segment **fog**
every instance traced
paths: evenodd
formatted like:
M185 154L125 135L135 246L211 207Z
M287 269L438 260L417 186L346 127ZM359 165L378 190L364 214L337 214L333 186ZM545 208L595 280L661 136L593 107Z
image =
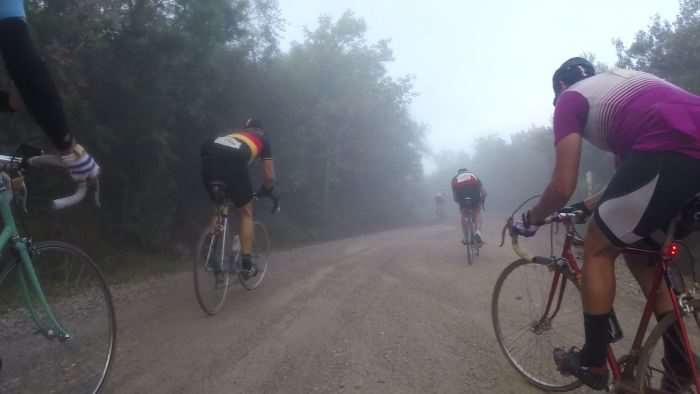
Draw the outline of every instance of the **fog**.
M321 14L337 17L349 8L367 22L369 40L390 39L395 61L387 66L392 76L413 75L415 91L418 95L411 106L411 112L417 121L428 124L429 130L426 140L430 149L459 148L471 151L476 138L492 134L507 135L524 130L533 125L544 126L549 125L552 112L551 75L565 59L585 53L593 54L600 62L612 65L618 61L613 39L631 43L638 31L646 28L656 14L665 19L673 19L680 6L676 0L624 0L614 1L596 0L579 3L554 0L519 1L515 0L497 2L445 0L436 2L406 1L399 6L393 0L358 0L351 2L327 0L280 0L280 6L286 22L283 43L302 39L304 27L313 27Z
M457 167L469 166L482 177L490 193L489 207L504 211L544 187L552 170L551 74L564 59L584 53L594 57L603 66L623 65L654 72L694 91L699 91L698 77L688 70L699 70L700 61L690 56L680 68L674 59L696 40L698 1L688 1L679 23L655 27L653 44L637 38L637 31L647 31L654 15L675 23L680 4L670 1L590 1L584 4L556 1L522 2L436 2L263 0L209 0L138 1L100 0L68 2L28 2L28 17L37 46L54 74L75 134L103 166L103 209L76 209L55 217L33 212L27 219L39 236L57 233L92 246L100 259L124 250L164 254L189 249L207 221L212 206L201 184L199 152L202 142L237 128L251 115L264 121L273 150L283 211L278 215L269 215L263 202L257 204L256 216L271 226L275 246L296 245L399 226L429 223L433 218L432 195L446 189ZM49 147L47 139L27 114L0 115L5 147L30 140ZM599 187L611 176L611 159L587 146L581 172L592 171ZM33 185L37 197L51 194L58 181ZM76 225L65 231L57 223L67 221ZM669 57L653 57L661 45ZM257 189L260 168L251 167ZM613 39L621 39L624 45L618 54Z

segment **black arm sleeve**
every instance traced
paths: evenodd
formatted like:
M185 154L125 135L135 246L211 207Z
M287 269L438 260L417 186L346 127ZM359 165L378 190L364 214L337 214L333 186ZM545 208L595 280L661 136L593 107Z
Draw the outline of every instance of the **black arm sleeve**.
M62 101L47 66L40 57L31 39L28 26L25 20L21 18L10 18L0 20L0 50L9 74L19 91L27 109L42 129L50 138L55 147L61 150L65 150L71 146L73 139L69 132L66 116L62 105Z
M9 91L3 91L5 90L1 91L0 92L0 112L15 112L10 102L10 99L11 95Z

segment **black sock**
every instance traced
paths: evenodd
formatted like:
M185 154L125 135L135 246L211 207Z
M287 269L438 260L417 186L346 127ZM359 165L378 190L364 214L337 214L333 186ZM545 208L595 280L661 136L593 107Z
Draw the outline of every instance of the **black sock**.
M584 322L586 342L581 352L581 365L589 367L604 367L606 363L607 349L609 342L609 313L597 315L588 314L584 313Z
M241 262L244 269L250 269L252 265L252 258L250 254L242 254L241 257Z
M687 363L687 356L684 349L681 337L680 328L677 320L674 320L674 322L665 332L663 336L664 350L664 358L672 365L683 365ZM673 315L673 312L668 312L656 317L658 322L660 321L669 315Z

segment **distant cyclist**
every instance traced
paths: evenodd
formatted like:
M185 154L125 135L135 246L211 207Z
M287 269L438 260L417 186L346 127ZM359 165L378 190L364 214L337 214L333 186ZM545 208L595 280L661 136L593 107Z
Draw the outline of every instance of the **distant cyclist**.
M73 180L78 181L95 178L99 175L100 167L81 145L77 144L69 128L62 101L48 69L38 53L32 41L26 19L23 0L0 0L0 49L6 68L22 99L8 92L0 92L0 112L16 112L21 106L21 101L42 129L50 138L54 146L60 152L61 157Z
M240 218L239 232L241 243L241 266L248 276L256 276L257 268L251 254L254 240L253 199L254 195L248 169L249 165L258 159L262 160L263 183L257 193L260 197L272 195L275 177L271 146L264 132L262 123L255 119L248 119L242 130L236 130L229 134L209 140L203 144L201 149L202 173L204 184L212 199L216 199L212 189L212 183L223 183L226 195L234 204L238 210Z
M592 216L585 238L581 293L584 313L585 344L579 349L555 349L554 360L562 374L576 376L585 384L599 390L607 387L609 376L606 360L609 341L609 326L615 294L615 261L625 246L658 248L663 242L669 224L687 202L700 192L700 98L654 75L633 70L613 69L597 74L593 65L584 58L570 58L554 73L552 81L555 95L554 134L556 160L552 178L537 204L512 229L521 236L532 236L548 216L565 206L576 188L584 138L603 151L612 152L617 158L617 170L603 193L571 206ZM691 382L693 377L680 343L680 327L676 324L675 328L664 334L663 366L669 374ZM624 256L629 268L646 294L651 289L656 266L648 264L647 257L629 253ZM658 291L654 311L659 320L674 310L666 285L663 281Z
M474 173L465 168L460 168L452 179L451 184L454 201L460 206L460 210L462 217L467 214L470 208L474 213L474 220L477 227L472 241L479 243L483 243L481 232L482 225L481 214L481 209L485 201L486 193L481 181ZM462 220L463 234L467 233L464 227L464 220ZM462 242L466 244L468 241L464 235Z
M441 221L445 218L445 206L446 200L445 193L443 192L438 192L434 197L435 206L437 219Z

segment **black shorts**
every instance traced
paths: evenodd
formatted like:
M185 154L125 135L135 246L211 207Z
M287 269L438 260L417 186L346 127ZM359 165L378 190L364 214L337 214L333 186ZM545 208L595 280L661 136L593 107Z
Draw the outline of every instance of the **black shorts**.
M211 188L211 182L222 182L225 186L226 197L231 199L237 208L242 207L251 201L253 196L252 184L248 171L248 157L240 150L233 149L216 143L212 140L203 144L201 151L202 173L202 177L204 185L212 200L216 200Z
M479 208L481 205L481 189L476 185L472 187L463 187L455 190L455 194L458 200L458 204L462 209L475 208Z
M622 163L604 192L594 212L596 222L610 241L621 248L643 240L651 241L658 245L662 245L671 220L679 214L687 202L700 192L700 160L679 154L668 152L632 152Z

